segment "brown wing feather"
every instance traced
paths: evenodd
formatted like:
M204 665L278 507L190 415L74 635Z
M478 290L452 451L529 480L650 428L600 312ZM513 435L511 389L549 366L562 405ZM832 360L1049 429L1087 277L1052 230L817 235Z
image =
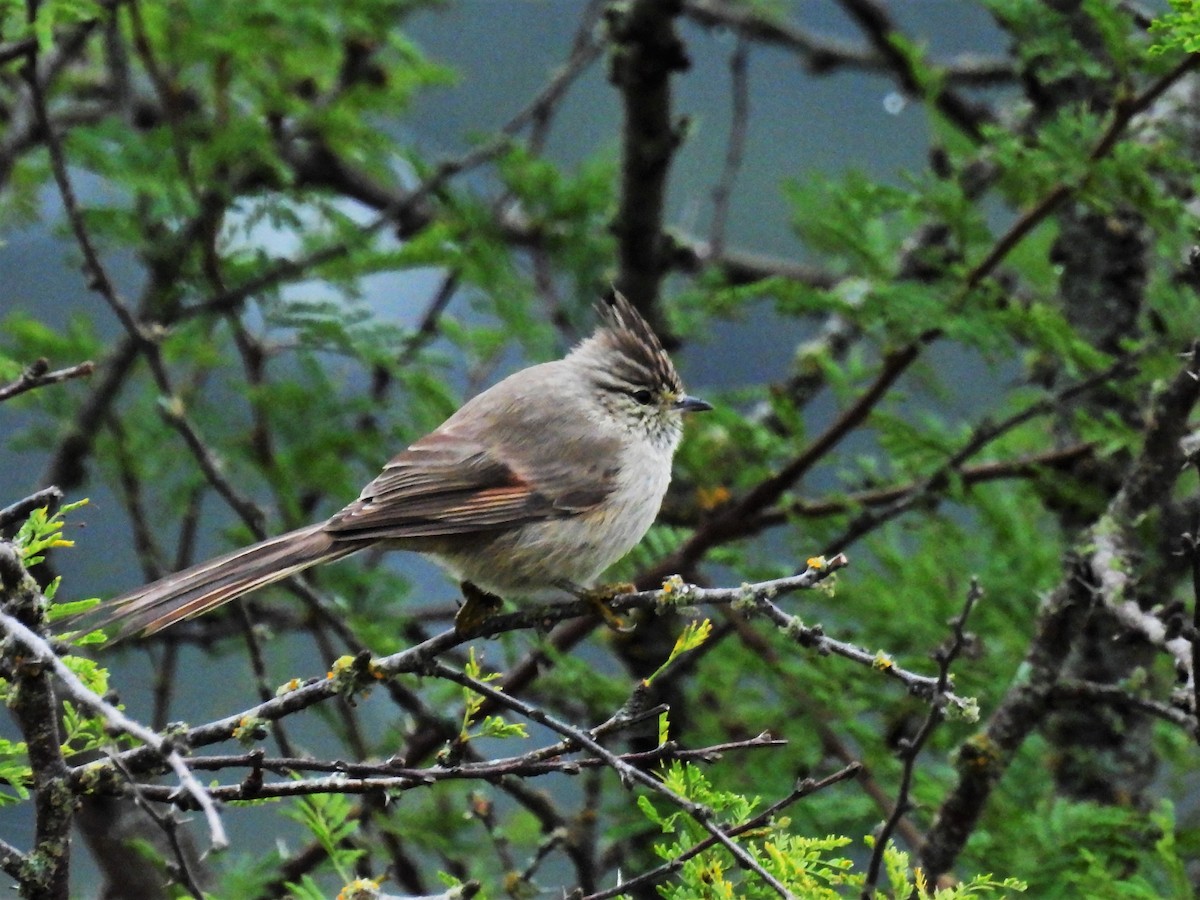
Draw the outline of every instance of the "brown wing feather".
M365 487L359 498L330 519L325 530L336 540L375 540L393 538L441 536L483 531L514 524L576 514L599 504L611 490L611 478L597 478L594 490L559 491L558 466L551 466L538 489L506 458L503 449L488 449L474 439L442 429L427 435L391 460L378 477Z

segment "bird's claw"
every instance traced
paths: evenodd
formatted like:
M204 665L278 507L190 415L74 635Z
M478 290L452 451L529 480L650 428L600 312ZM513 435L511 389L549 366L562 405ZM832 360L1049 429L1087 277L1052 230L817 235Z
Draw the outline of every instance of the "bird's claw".
M475 630L499 611L503 602L501 598L494 594L483 590L470 582L462 582L461 589L464 601L454 618L455 631L461 635Z

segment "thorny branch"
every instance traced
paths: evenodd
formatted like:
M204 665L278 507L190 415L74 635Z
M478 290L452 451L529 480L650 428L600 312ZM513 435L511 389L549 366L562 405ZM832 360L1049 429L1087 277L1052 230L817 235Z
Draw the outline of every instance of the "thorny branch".
M786 613L770 599L770 592L756 591L743 601L747 607L759 612L799 645L813 650L821 655L835 655L881 672L886 676L903 684L910 694L932 703L940 708L952 707L965 717L972 718L978 713L971 698L962 697L949 690L940 676L923 676L901 668L882 652L871 652L852 644L827 637L822 626L805 626L798 617Z

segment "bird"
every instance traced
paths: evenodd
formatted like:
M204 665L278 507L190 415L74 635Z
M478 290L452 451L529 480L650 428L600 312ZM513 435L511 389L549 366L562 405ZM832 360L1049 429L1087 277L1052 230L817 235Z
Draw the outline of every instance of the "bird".
M633 548L654 522L667 489L686 414L714 408L708 402L687 394L677 371L656 333L629 300L614 288L597 305L598 327L562 358L521 369L470 399L443 423L392 458L353 501L327 519L227 553L142 586L101 605L100 623L118 639L135 635L148 636L307 569L370 548L410 550L427 555L460 581L467 601L521 600L561 589L584 595L602 572Z

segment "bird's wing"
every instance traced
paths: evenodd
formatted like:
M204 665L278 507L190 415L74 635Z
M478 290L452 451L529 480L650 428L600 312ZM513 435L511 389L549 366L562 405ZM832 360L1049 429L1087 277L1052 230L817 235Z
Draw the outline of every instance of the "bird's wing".
M523 444L506 447L486 447L478 440L444 428L425 436L390 461L378 477L364 488L359 498L330 519L324 530L336 539L357 540L440 536L485 531L521 523L582 513L601 503L612 490L616 471L616 447L593 442L584 461L577 452L560 452L552 446Z

